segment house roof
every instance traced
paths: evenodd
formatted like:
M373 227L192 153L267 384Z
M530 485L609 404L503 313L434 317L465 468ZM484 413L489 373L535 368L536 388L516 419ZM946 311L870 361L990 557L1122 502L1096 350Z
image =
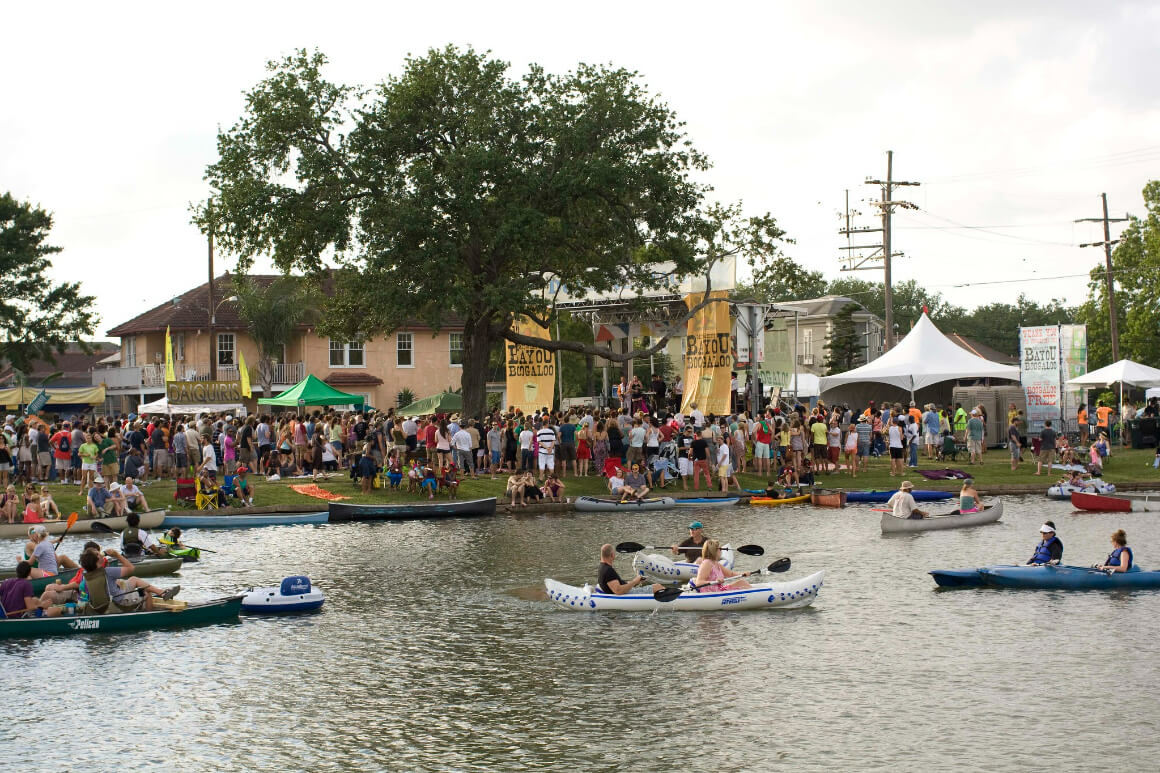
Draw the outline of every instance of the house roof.
M353 371L336 372L332 372L322 379L326 383L332 386L338 387L353 386L376 386L384 383L382 379L364 371L351 370Z
M859 307L860 313L871 317L875 316L851 298L839 295L826 295L818 298L780 302L775 305L781 309L797 309L803 315L809 317L830 317L835 316L847 306L853 303Z
M978 356L991 361L1004 364L1019 365L1019 358L999 351L991 347L956 333L951 333L946 336L958 346Z
M56 387L82 385L87 386L91 384L91 371L104 358L119 352L119 346L109 342L89 342L92 353L86 353L79 342L67 343L65 352L55 355L55 360L35 360L26 374L27 383L32 385L53 374L61 373L48 384ZM10 363L0 361L0 383L5 383L15 378L15 373Z

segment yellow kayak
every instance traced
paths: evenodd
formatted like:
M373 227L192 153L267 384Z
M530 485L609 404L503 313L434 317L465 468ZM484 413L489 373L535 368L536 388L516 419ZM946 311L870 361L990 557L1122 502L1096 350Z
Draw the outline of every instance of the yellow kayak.
M776 499L765 497L753 497L749 500L751 505L760 506L773 506L808 503L811 499L811 495L807 494L794 497Z

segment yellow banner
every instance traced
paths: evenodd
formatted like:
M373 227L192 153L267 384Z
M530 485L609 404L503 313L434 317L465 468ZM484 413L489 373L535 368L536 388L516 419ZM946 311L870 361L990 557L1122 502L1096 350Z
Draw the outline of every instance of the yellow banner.
M167 325L165 339L165 379L167 382L176 380L174 368L174 360L173 356L172 343L169 326Z
M694 405L705 414L728 415L730 406L730 386L732 362L731 345L731 328L728 302L723 300L705 306L688 321L685 357L685 371L682 413L689 414ZM686 296L685 303L690 309L702 301L703 293L693 293ZM710 297L725 299L729 293L724 290L710 292Z
M239 377L242 395L247 398L252 397L252 392L249 374L244 357L239 349L238 356Z
M552 405L556 379L556 354L549 350L506 342L506 384L508 404L522 410L526 415L543 407ZM519 319L514 326L514 332L550 340L549 330L529 320Z
M68 388L70 387L45 388L49 402L45 410L51 411L51 405L65 405L86 404L94 406L100 405L104 402L106 391L103 385L96 386ZM0 404L10 409L15 409L20 404L29 404L41 391L42 387L25 387L22 392L20 388L0 389Z

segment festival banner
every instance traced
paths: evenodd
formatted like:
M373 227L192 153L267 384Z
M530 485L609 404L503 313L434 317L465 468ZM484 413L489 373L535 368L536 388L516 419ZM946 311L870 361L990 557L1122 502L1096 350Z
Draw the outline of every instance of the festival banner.
M244 397L248 398L252 397L252 391L249 373L243 354L239 348L238 355L238 359L239 379L241 388L241 392Z
M556 379L556 354L549 350L510 342L506 342L506 379L507 403L528 415L542 407L552 405ZM532 321L521 318L515 322L514 331L524 335L547 339L551 337L548 330Z
M1074 429L1071 425L1076 419L1079 405L1084 402L1085 390L1081 388L1067 387L1066 381L1088 373L1086 325L1060 325L1060 345L1062 365L1061 379L1062 397L1062 415L1065 428Z
M759 367L759 378L764 386L785 390L790 389L794 374L794 363L790 331L785 318L776 318L771 321L770 329L764 332L764 358Z
M1060 329L1058 325L1020 328L1020 353L1021 383L1026 394L1028 432L1035 435L1042 429L1046 420L1051 420L1057 429L1061 415L1061 388Z
M731 329L729 304L726 299L729 291L718 290L710 292L710 297L722 299L703 307L688 321L685 354L684 394L681 412L688 415L694 402L704 414L728 415L730 406L731 356ZM685 300L688 308L692 308L702 301L703 293L690 293Z
M167 326L165 336L165 361L164 365L165 369L165 382L176 381L172 343L169 326Z

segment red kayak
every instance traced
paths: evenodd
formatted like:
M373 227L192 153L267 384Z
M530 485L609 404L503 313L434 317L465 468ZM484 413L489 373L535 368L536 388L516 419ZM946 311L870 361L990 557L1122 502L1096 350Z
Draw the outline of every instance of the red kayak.
M1131 511L1131 501L1115 496L1081 492L1071 492L1070 501L1075 508L1086 511L1109 512L1124 512Z

